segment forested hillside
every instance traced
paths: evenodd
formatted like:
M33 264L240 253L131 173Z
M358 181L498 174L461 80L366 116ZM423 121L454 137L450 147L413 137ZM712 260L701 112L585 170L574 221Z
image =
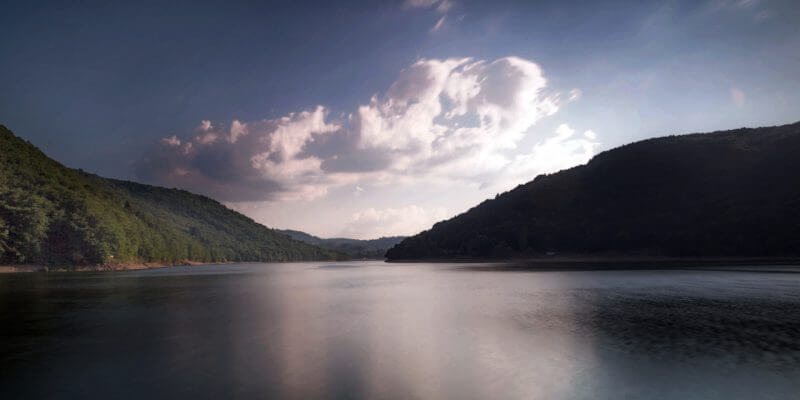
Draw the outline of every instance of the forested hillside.
M407 239L388 251L389 260L452 258L499 258L559 255L625 255L683 257L687 256L772 257L800 255L800 122L791 125L657 138L631 144L599 154L587 164L553 174L538 176L532 181L484 202L465 213L435 225L429 230Z
M297 240L346 254L351 257L357 259L383 259L387 250L403 240L405 236L398 236L382 237L375 239L362 240L347 238L321 238L301 231L291 230L277 230Z
M164 188L104 178L66 167L49 158L34 146L0 125L0 264L33 264L63 266L155 262L170 263L184 261L213 262L236 261L278 261L332 259L337 253L297 241L267 228L211 199L181 190Z

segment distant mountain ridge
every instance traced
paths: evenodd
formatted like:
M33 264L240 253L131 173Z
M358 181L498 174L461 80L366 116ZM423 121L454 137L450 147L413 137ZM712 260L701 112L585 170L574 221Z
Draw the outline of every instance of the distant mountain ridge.
M626 145L599 154L586 164L548 175L540 175L533 180L448 220L437 223L430 229L405 240L387 252L388 260L494 258L534 257L560 255L635 255L651 257L763 257L800 256L800 122L789 125L655 138Z
M399 236L382 237L375 239L364 240L345 238L322 238L300 231L287 229L285 230L276 229L276 231L283 233L297 240L331 250L346 254L357 259L383 259L387 250L397 244L407 237Z
M32 264L54 266L71 266L137 263L176 263L186 261L209 262L321 260L340 258L341 254L289 238L252 220L207 197L176 189L170 189L101 177L66 167L51 159L30 143L16 136L0 124L0 264Z

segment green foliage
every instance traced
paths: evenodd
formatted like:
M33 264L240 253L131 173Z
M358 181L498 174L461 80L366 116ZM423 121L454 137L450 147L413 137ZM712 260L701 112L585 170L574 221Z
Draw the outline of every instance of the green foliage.
M383 237L376 239L363 240L346 238L320 238L301 231L291 230L276 230L297 240L344 254L356 259L384 259L386 251L393 246L402 241L406 237L402 236Z
M800 122L791 125L659 138L631 144L599 154L586 165L543 176L483 203L452 219L438 223L429 230L405 240L387 252L388 259L500 258L580 254L662 256L799 256L800 249Z
M0 263L28 263L61 266L152 262L169 263L189 260L203 262L316 260L337 258L340 254L297 241L267 228L211 199L181 190L163 188L104 178L65 167L45 155L31 144L15 136L4 127L0 125Z

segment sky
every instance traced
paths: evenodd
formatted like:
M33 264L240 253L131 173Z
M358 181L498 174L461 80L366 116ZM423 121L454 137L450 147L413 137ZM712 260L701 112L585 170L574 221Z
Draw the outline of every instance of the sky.
M281 2L7 2L0 14L0 122L65 165L104 176L190 190L212 197L270 227L298 229L323 237L369 238L417 233L535 177L587 162L595 154L634 141L665 135L783 124L800 121L800 2L771 0L613 1L525 1L401 0L397 1Z

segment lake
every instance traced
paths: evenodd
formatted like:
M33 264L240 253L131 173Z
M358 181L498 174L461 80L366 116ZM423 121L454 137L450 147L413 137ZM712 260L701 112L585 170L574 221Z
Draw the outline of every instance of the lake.
M714 270L533 271L489 264L389 264L377 262L216 265L120 272L7 274L0 276L0 399L67 398L283 398L490 399L796 399L800 390L800 268L761 272Z

